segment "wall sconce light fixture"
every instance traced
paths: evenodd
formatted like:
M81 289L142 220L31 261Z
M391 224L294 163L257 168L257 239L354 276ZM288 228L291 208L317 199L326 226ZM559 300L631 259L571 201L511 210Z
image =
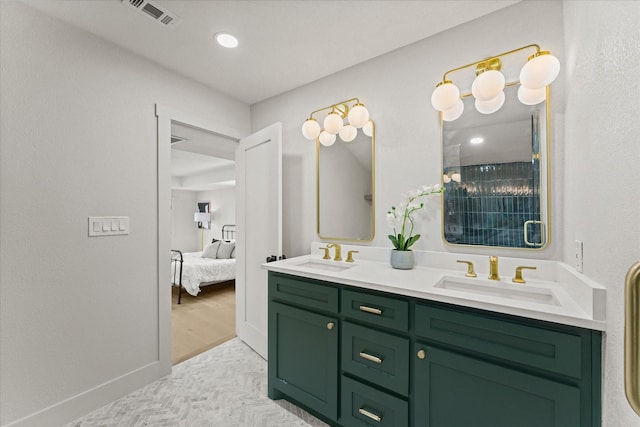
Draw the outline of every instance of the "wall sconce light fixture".
M368 136L372 136L372 126L369 112L365 106L360 102L358 98L353 98L346 101L342 101L338 103L313 111L303 124L301 129L304 137L309 140L314 140L318 139L322 145L329 146L333 144L336 140L336 135L339 135L342 140L346 142L351 142L357 137L357 128L362 128L363 133ZM313 115L325 110L330 110L323 121L324 131ZM346 118L348 122L345 126L344 119Z
M501 58L531 48L535 48L535 53L530 56L522 68L519 75L520 87L518 91L518 98L525 105L535 105L545 100L546 96L546 86L552 83L559 74L560 66L559 60L548 51L542 51L537 44L532 44L450 70L445 73L432 94L431 101L434 108L442 113L443 121L453 121L460 117L464 109L459 89L447 75L471 67L476 67L476 77L473 82L471 92L475 99L475 106L480 113L489 114L496 112L501 108L505 100L504 89L506 85L516 84L518 82L506 83L505 76L501 73L502 63Z

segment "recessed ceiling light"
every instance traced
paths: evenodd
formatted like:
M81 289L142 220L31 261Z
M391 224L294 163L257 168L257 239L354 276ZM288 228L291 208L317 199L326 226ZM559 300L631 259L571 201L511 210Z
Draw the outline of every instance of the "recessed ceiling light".
M216 41L222 46L226 48L233 48L237 47L239 43L237 39L237 38L230 34L226 33L216 33L215 36Z
M484 140L483 138L479 137L475 137L470 139L470 143L474 144L478 144L483 142Z

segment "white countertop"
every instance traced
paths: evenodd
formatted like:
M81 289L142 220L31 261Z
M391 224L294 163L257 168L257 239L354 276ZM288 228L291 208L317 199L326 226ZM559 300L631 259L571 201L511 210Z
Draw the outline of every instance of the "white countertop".
M375 290L513 315L603 331L606 325L604 314L606 291L603 287L574 272L565 263L530 260L527 265L545 264L540 267L550 278L527 278L529 270L525 270L526 284L513 284L510 277L504 277L499 281L489 280L479 272L477 278L465 278L466 266L449 262L441 263L447 267L417 266L410 270L398 270L391 267L387 261L359 259L352 263L322 259L320 255L313 254L292 258L262 265L266 270L337 283L365 289ZM452 258L465 258L453 253Z

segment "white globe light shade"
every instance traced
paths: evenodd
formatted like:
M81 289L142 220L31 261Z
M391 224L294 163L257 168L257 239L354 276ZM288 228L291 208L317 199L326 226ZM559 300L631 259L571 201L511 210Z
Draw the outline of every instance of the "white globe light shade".
M442 119L445 121L453 121L459 118L462 114L464 110L464 104L462 100L463 99L458 99L458 100L454 106L450 109L443 112L442 113Z
M324 129L331 134L335 135L341 130L344 125L343 120L338 113L334 112L330 112L324 120L323 125L324 123Z
M362 130L365 135L369 137L372 137L373 135L374 125L372 121L370 119L362 128Z
M443 183L445 183L446 184L451 182L451 178L446 174L444 174L443 177Z
M312 118L309 118L303 123L302 128L302 133L305 138L309 140L315 140L319 135L321 131L320 126L316 120Z
M356 128L360 128L366 124L370 117L369 112L363 104L358 103L350 110L347 117L350 124Z
M552 83L559 74L560 66L559 60L551 54L542 54L529 60L522 68L520 74L520 81L521 85L529 89L540 89Z
M489 70L478 75L474 80L472 86L472 93L475 98L483 101L487 101L498 96L505 86L505 77L500 71L494 70Z
M334 144L336 140L336 135L330 133L325 130L320 133L319 138L320 143L325 146L330 146Z
M461 174L459 173L454 173L451 175L451 179L452 181L460 183L461 181Z
M539 89L529 89L521 85L518 90L518 98L520 102L526 105L536 105L542 102L546 99L546 86Z
M346 142L350 142L354 140L356 138L357 134L357 129L353 126L349 124L345 126L339 131L339 135L342 140Z
M501 108L505 101L505 96L504 92L500 92L498 96L493 99L486 101L481 101L476 98L475 105L477 111L483 114L491 114L497 111Z
M432 106L439 111L445 111L451 109L455 105L457 101L460 97L460 93L458 87L451 83L444 83L439 85L438 85L432 94L431 99Z

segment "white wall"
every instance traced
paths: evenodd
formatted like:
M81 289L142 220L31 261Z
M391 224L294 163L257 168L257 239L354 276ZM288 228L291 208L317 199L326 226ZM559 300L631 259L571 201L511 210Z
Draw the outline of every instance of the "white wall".
M58 425L104 404L167 373L169 368L159 363L159 319L164 315L158 312L157 219L158 192L155 103L159 103L201 117L215 117L227 126L249 134L249 107L166 70L80 30L50 18L16 1L1 1L0 6L0 112L0 326L0 425ZM128 236L87 238L89 215L129 215L131 232ZM38 222L27 218L38 214Z
M567 89L564 199L564 221L565 243L563 249L563 258L570 263L574 255L573 241L578 240L584 241L584 274L607 287L607 314L606 351L604 359L604 426L625 426L640 425L640 419L630 408L624 395L624 354L623 350L624 318L624 278L629 267L640 259L640 124L640 58L637 51L640 46L640 2L618 1L567 1L564 5L566 48Z
M235 187L200 192L196 192L198 201L206 201L211 203L211 211L213 219L211 224L213 228L204 231L204 241L206 246L207 242L211 242L212 238L221 239L222 237L221 231L224 224L236 224L236 204Z
M276 121L283 122L283 154L284 251L289 257L308 253L310 242L316 240L315 183L315 142L304 139L300 129L309 112L357 96L367 106L376 125L376 236L372 245L391 247L384 213L401 200L401 193L440 182L441 160L439 116L430 103L430 95L445 71L483 58L533 43L539 43L545 50L550 50L564 63L564 45L561 1L523 2L353 67L307 85L251 106L251 123L254 131ZM562 225L557 220L560 210L554 209L554 234L551 246L540 252L455 248L443 245L441 229L440 208L436 198L430 207L431 213L417 223L417 232L423 236L413 248L419 249L478 253L550 259L560 259ZM563 111L563 76L552 87L552 103L554 116ZM561 146L561 123L558 119L552 132L554 156ZM561 189L561 175L559 163L554 163L554 190ZM504 68L509 81L518 78L519 68ZM561 205L558 191L554 191L554 207ZM474 75L472 69L467 76L469 92Z
M195 252L201 250L201 237L200 232L193 220L194 214L197 210L197 202L196 193L192 191L171 190L171 220L172 226L171 233L171 248L179 250L183 252Z
M300 128L309 111L356 96L366 104L376 122L377 213L375 246L389 246L383 212L398 200L400 193L421 185L439 182L441 148L437 115L430 105L430 93L446 70L498 53L535 42L561 59L562 73L552 86L552 244L547 250L532 252L465 248L461 250L443 245L440 236L439 211L420 225L419 233L425 236L415 247L421 249L563 260L571 264L574 257L573 241L577 239L584 241L584 274L608 287L606 347L604 355L603 406L603 425L612 427L638 425L640 421L626 402L623 383L623 281L628 268L640 258L640 147L638 143L640 108L640 61L637 50L640 45L640 2L618 1L569 1L563 2L523 2L326 78L252 106L252 130L277 120L283 122L284 157L285 253L292 255L308 253L309 242L315 239L315 169L313 144L301 137Z

